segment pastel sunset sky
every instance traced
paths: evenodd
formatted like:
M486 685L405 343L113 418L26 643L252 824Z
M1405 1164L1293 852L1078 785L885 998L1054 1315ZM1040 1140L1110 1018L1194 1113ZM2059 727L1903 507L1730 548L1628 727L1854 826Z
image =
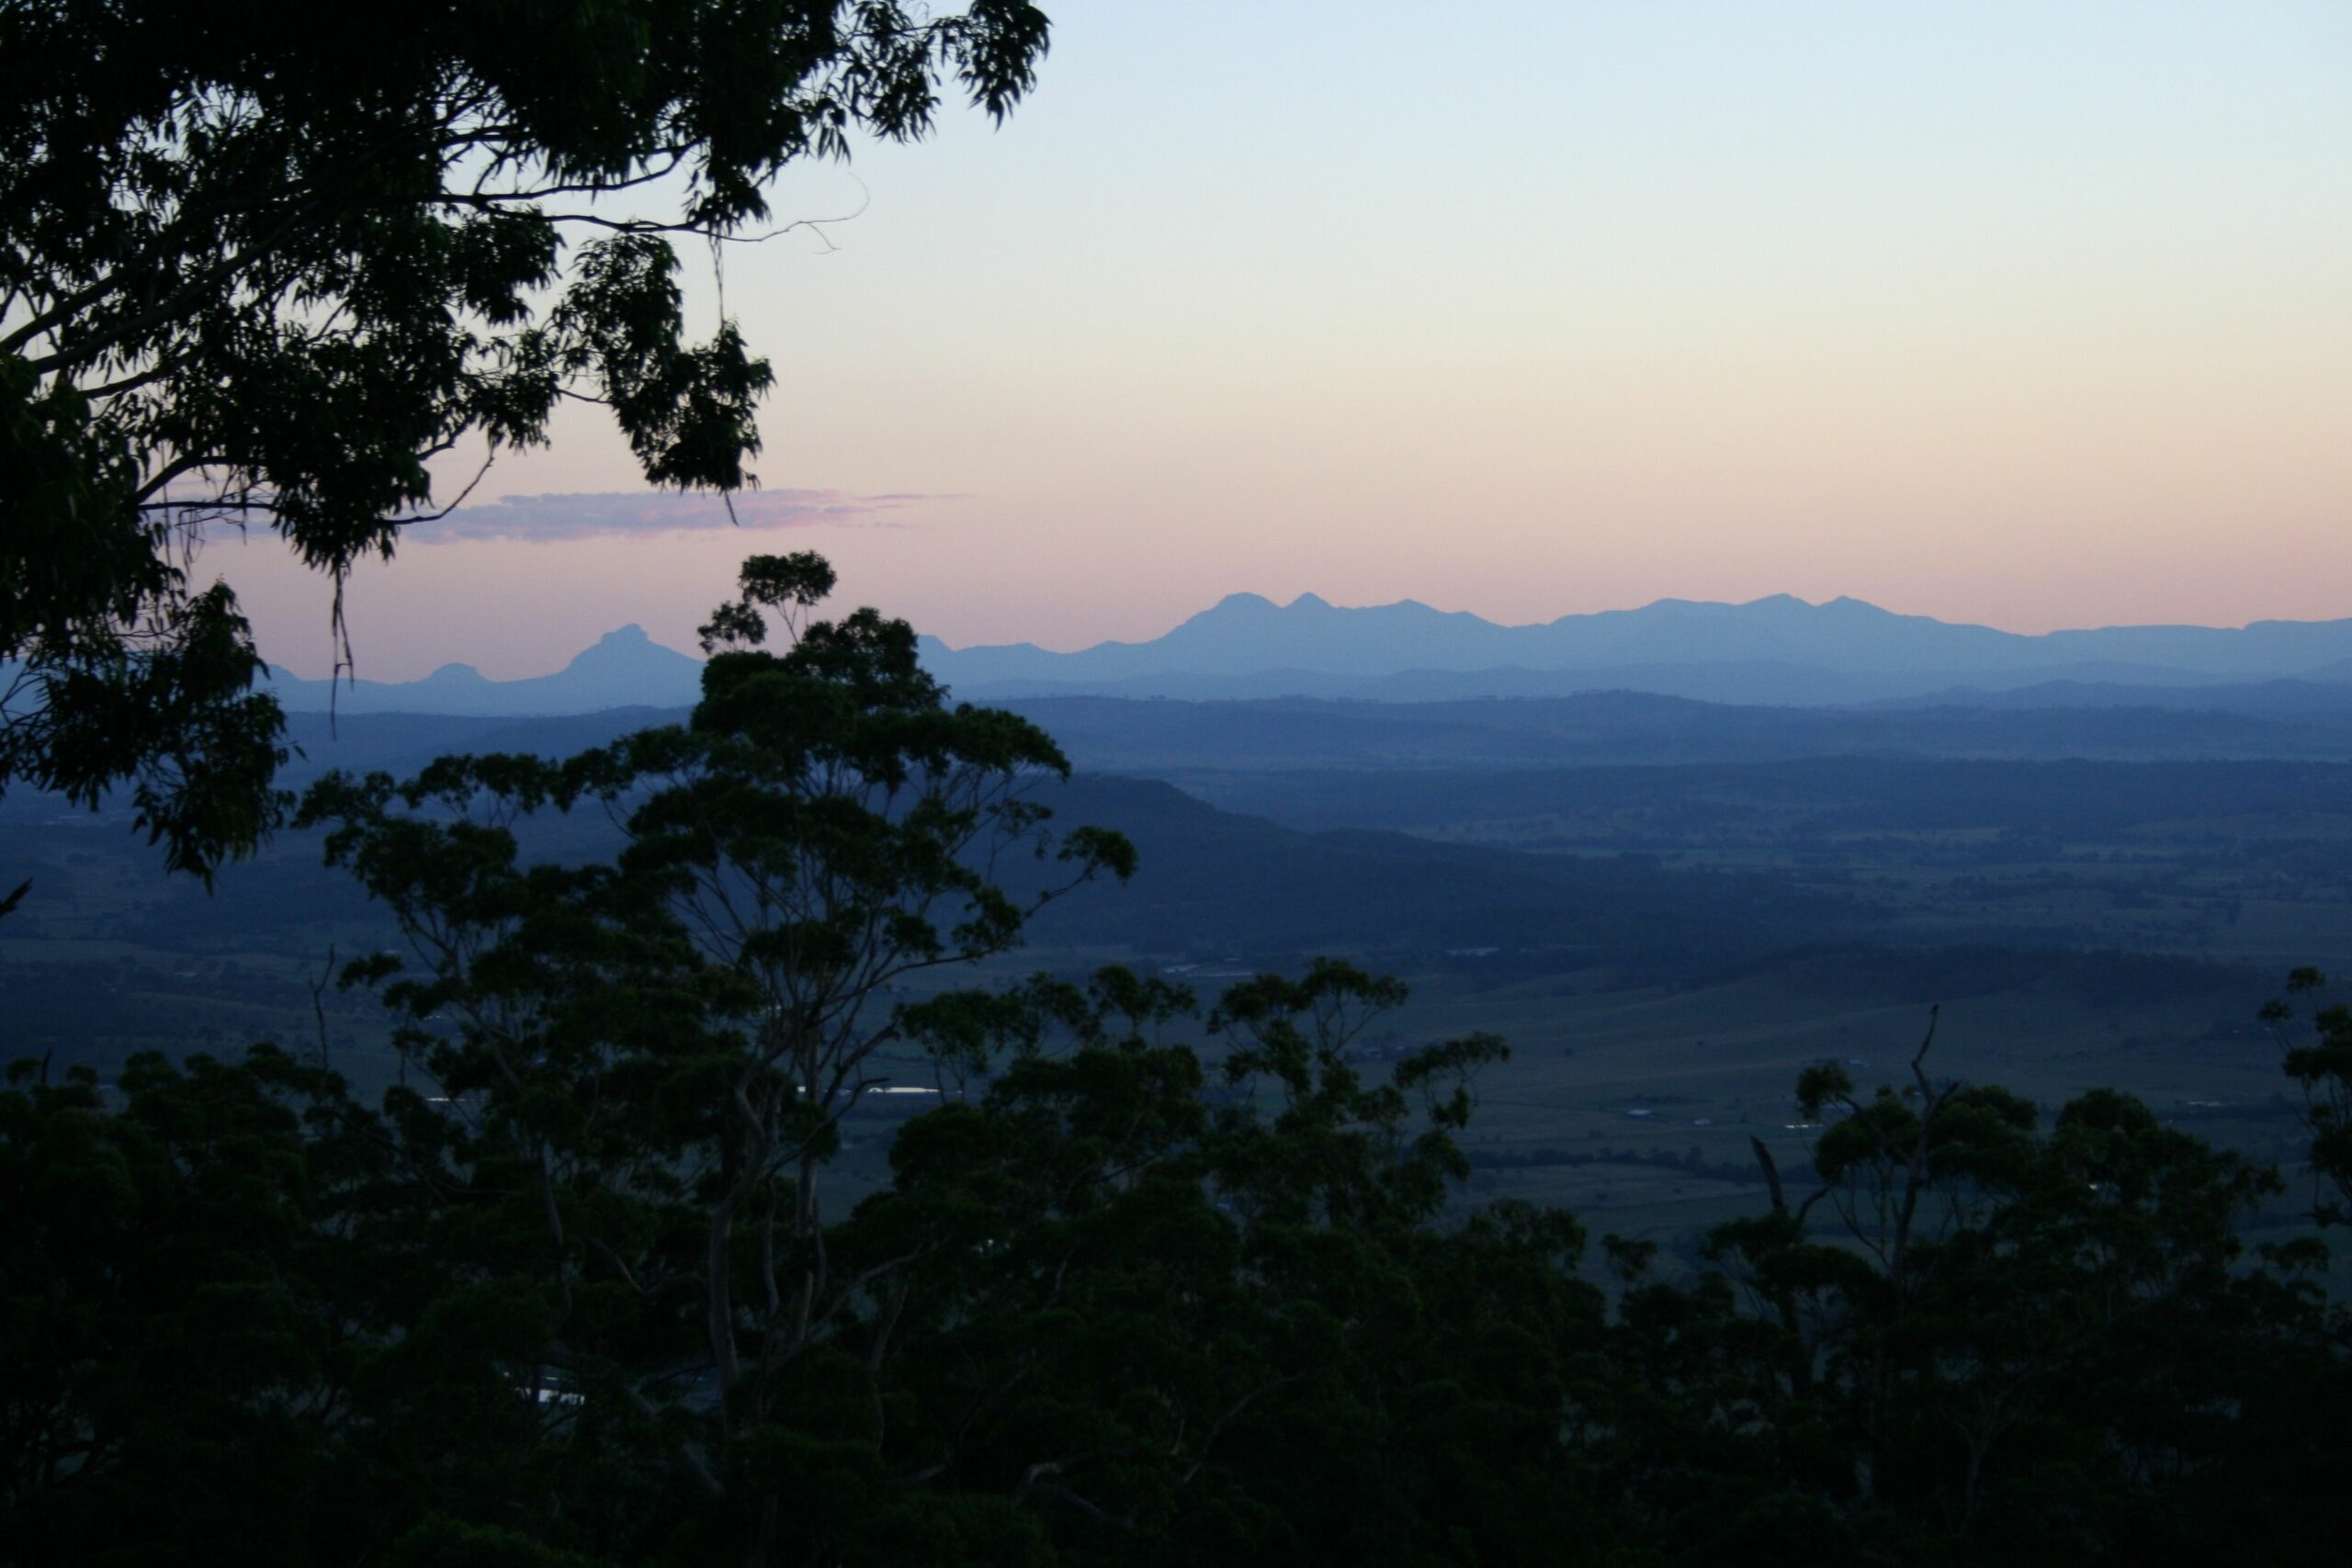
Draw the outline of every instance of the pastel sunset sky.
M348 600L362 675L403 680L459 659L499 677L539 673L625 621L681 648L749 551L818 548L841 568L844 592L956 643L1148 638L1233 590L1372 604L1407 597L1515 623L1658 599L1857 595L1893 609L2012 627L2352 616L2352 4L2293 3L1499 0L1463 6L1359 0L1046 0L1057 32L1035 94L1002 129L951 110L932 141L794 172L776 195L782 218L854 217L726 254L724 302L779 373L741 529L712 503L647 495L624 446L582 410L549 450L501 457L466 511L356 577ZM318 675L328 663L326 592L265 541L207 555L248 602L272 661ZM705 325L718 311L708 254L689 249L686 273Z

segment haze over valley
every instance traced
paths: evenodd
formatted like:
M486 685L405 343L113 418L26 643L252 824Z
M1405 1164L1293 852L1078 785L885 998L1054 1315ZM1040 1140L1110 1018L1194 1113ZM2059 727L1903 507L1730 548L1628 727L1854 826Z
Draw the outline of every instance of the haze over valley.
M2030 637L1892 615L1855 602L1681 603L1510 628L1410 604L1361 610L1233 595L1159 638L1056 655L1032 646L954 649L924 638L922 659L958 696L1004 704L1051 734L1078 770L1071 784L1031 786L1062 818L1117 827L1142 852L1133 885L1093 888L1047 911L1009 971L1115 960L1175 978L1249 974L1336 952L1414 980L1405 1040L1498 1021L1533 1045L1489 1080L1508 1113L1479 1136L1494 1190L1537 1191L1589 1208L1642 1201L1623 1222L1676 1246L1753 1197L1747 1186L1629 1184L1620 1165L1526 1164L1526 1152L1605 1135L1628 1159L1680 1139L1733 1170L1749 1136L1785 1137L1779 1078L1816 1055L1892 1051L1929 1002L1983 1068L2055 1098L2075 1084L2120 1081L2252 1150L2283 1149L2289 1109L2253 1012L2297 964L2352 964L2352 622L2099 629ZM59 998L91 985L212 997L203 1027L298 1029L318 956L390 941L364 897L318 866L314 840L289 837L211 894L147 885L110 834L51 801L10 799L4 840L48 896L6 931L17 1042L54 1039ZM563 756L685 715L703 664L624 626L549 675L499 682L456 665L417 682L342 684L277 682L293 715L295 785L336 768L406 774L451 750ZM382 1036L353 1014L334 1025L342 1061L385 1061ZM84 1039L96 1061L168 1039L115 1022ZM606 841L584 820L542 829L572 854ZM1625 1115L1656 1100L1681 1107L1670 1122Z

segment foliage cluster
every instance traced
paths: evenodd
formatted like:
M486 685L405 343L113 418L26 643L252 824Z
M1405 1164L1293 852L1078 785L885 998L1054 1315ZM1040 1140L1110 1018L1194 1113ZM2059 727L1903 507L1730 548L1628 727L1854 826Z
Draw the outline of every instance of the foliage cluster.
M124 783L173 866L201 872L252 845L277 815L281 719L246 622L227 586L192 581L192 556L209 532L262 524L335 582L359 558L391 555L402 527L455 502L434 490L434 458L540 444L563 400L604 405L654 485L739 489L760 446L753 409L775 378L729 319L690 342L676 240L729 243L771 233L765 186L797 158L845 153L852 136L919 137L950 86L1000 119L1030 87L1048 25L1025 0L980 0L947 15L889 0L444 0L347 12L262 0L6 0L0 15L0 792L18 780L89 803Z

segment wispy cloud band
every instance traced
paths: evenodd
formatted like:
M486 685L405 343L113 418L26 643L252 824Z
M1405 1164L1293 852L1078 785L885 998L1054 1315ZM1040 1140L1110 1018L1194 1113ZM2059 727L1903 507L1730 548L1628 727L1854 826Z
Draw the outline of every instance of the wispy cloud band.
M461 507L442 517L408 525L401 530L404 541L425 544L515 540L557 542L613 536L643 536L726 528L776 529L820 526L914 527L902 514L908 507L953 497L913 493L854 494L833 490L749 490L732 497L732 520L727 502L716 494L648 491L555 493L509 496L485 503Z

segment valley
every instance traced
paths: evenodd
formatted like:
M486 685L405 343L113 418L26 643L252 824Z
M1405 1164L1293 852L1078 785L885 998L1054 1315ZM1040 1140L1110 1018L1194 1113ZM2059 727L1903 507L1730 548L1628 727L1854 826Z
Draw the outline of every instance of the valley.
M1191 986L1205 1008L1232 979L1329 953L1407 979L1413 997L1363 1043L1366 1074L1409 1047L1482 1030L1505 1037L1512 1055L1479 1078L1470 1193L1568 1205L1600 1227L1660 1241L1684 1267L1703 1227L1763 1201L1749 1138L1761 1138L1796 1181L1809 1136L1790 1098L1796 1073L1816 1060L1845 1062L1860 1084L1898 1080L1937 1006L1936 1072L2008 1085L2049 1111L2093 1085L2120 1086L2199 1134L2291 1168L2301 1148L2301 1103L2278 1072L2281 1040L2254 1019L2294 964L2352 971L2352 765L2332 761L1965 757L1889 750L1871 755L1745 759L1743 736L1844 717L1737 708L1711 728L1670 699L1618 699L1613 747L1634 728L1694 737L1702 761L1419 767L1413 749L1353 750L1363 766L1329 766L1356 715L1287 728L1250 705L1086 702L1063 734L1082 771L1070 784L1035 786L1061 819L1125 831L1142 856L1132 885L1091 886L1045 910L1023 951L908 991L1120 964ZM216 892L160 879L118 809L88 817L21 795L0 810L0 855L38 894L0 929L0 1055L86 1062L108 1076L135 1050L232 1054L255 1038L315 1054L372 1089L401 1073L374 999L328 983L334 962L398 944L384 917L300 834L223 873ZM543 720L356 716L305 729L297 782L332 764L409 771L451 745L563 753L668 716L639 710ZM868 1097L839 1170L852 1193L881 1182L891 1128L936 1097ZM610 829L586 813L534 829L538 852L565 859L610 852ZM893 1084L933 1086L932 1064L902 1055L887 1066ZM1158 769L1156 778L1091 771L1117 760ZM1527 721L1494 733L1561 734ZM1028 871L1000 868L1017 895Z

